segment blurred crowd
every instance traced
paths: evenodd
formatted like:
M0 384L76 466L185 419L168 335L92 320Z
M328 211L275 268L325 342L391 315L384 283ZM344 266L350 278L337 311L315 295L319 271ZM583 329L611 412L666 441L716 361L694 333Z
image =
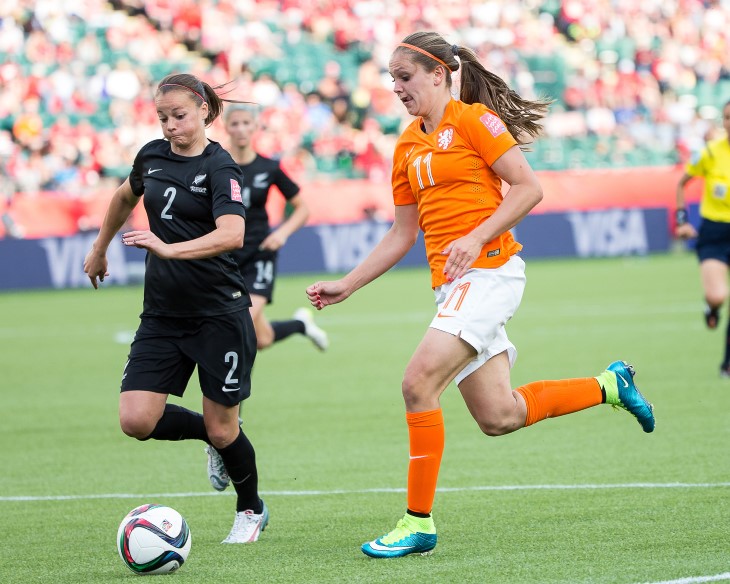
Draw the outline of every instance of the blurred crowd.
M341 177L388 178L393 146L407 114L393 94L387 66L392 47L413 30L437 30L453 42L474 48L484 64L526 97L547 96L556 100L545 123L546 132L529 155L535 168L565 168L596 165L675 164L700 147L730 95L730 0L440 0L280 0L0 0L0 193L10 198L14 192L56 191L61 196L92 196L98 189L112 188L128 173L134 155L142 144L161 135L151 99L157 82L170 71L189 71L227 92L227 97L257 102L263 106L263 130L258 137L258 151L281 159L283 166L300 181L321 173ZM225 144L221 123L216 121L212 136Z

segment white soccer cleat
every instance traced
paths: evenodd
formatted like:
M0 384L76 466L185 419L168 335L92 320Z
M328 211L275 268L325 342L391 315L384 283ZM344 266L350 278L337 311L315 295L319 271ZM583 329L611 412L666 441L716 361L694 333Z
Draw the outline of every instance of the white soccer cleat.
M228 487L230 480L223 461L220 455L214 447L210 445L206 447L205 451L208 457L207 468L209 480L214 489L218 491L223 491Z
M305 329L305 334L320 351L324 351L329 347L329 342L327 333L315 324L312 313L308 308L298 308L293 315L293 319L303 322Z
M262 513L256 514L249 510L236 513L233 526L228 536L221 542L225 544L234 544L249 543L257 541L261 533L267 526L269 518L269 513L266 505L264 502Z

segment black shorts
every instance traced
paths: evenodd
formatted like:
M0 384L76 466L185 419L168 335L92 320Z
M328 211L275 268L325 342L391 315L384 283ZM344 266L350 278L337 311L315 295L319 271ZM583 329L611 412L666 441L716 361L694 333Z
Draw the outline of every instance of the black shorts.
M246 254L245 260L239 263L239 268L243 276L249 294L254 295L262 296L266 298L268 304L272 303L274 286L276 275L278 253L276 251L264 250L256 250L250 254Z
M696 249L699 260L715 259L730 265L730 223L713 221L706 219L702 219L699 229L698 237L696 245Z
M197 364L199 381L203 395L217 403L228 406L234 406L250 396L251 372L256 354L256 338L249 308L221 316L193 318L143 317L131 346L129 357L122 376L121 391L140 390L182 396Z

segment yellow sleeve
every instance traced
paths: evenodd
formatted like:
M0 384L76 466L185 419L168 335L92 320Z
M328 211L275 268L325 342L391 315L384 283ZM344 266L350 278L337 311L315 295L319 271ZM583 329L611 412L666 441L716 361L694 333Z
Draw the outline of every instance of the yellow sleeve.
M694 177L705 176L707 173L707 163L710 156L709 150L706 146L699 154L694 154L686 165L685 172L689 175Z

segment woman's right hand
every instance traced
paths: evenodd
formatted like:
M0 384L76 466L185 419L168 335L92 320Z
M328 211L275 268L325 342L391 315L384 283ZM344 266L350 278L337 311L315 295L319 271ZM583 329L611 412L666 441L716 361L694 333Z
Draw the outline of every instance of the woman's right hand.
M109 275L108 268L107 258L105 253L99 253L93 248L88 252L83 265L84 271L88 276L94 289L98 289L97 277L102 283L105 277Z
M322 281L314 283L306 289L307 296L312 306L319 310L326 306L338 303L349 297L350 293L342 279L335 281Z

